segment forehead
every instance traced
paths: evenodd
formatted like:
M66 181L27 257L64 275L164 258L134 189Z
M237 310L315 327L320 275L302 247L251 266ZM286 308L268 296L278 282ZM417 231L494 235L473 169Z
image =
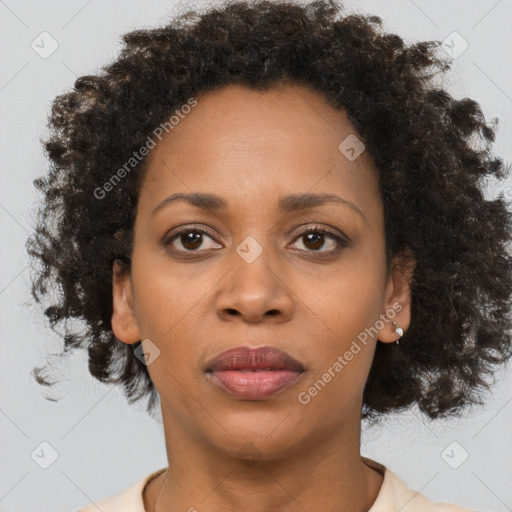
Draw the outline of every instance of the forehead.
M265 91L256 91L240 85L230 85L218 90L204 93L195 98L197 102L162 139L150 153L147 171L143 186L155 203L171 192L215 192L245 202L249 197L269 200L273 195L280 196L287 192L324 192L343 191L353 200L368 202L372 195L378 194L374 166L368 153L364 150L356 159L350 160L340 149L347 137L358 137L344 110L335 110L321 94L297 84L282 84Z

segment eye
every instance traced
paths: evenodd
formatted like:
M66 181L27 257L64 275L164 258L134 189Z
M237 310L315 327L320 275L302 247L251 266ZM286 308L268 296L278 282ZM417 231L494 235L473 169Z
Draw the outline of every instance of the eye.
M332 232L320 226L309 226L302 230L299 234L294 245L299 245L298 250L308 252L313 252L334 255L341 251L341 249L349 245L348 241ZM166 247L170 246L174 251L184 253L189 253L222 247L222 245L216 242L208 230L199 226L190 226L173 233L163 241ZM210 239L210 243L205 243L206 239Z
M210 247L204 247L204 240L205 237L213 241L212 237L206 229L199 227L188 227L177 232L165 240L164 244L171 247L179 252L194 252L200 249L209 249L213 248L210 243ZM220 244L215 243L215 247L221 247ZM182 248L178 248L180 244Z
M317 226L313 226L305 229L300 232L298 237L296 240L300 241L299 250L304 250L308 252L316 252L336 254L344 247L348 246L348 242L339 236L324 228ZM327 250L319 250L326 246L327 246ZM328 243L326 245L326 239Z

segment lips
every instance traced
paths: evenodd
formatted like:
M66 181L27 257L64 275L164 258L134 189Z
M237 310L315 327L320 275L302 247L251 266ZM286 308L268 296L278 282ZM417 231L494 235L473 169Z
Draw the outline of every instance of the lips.
M304 371L303 365L286 353L276 348L270 347L261 347L254 349L242 346L221 353L208 363L206 370L211 371L238 370L277 370Z
M206 367L206 374L211 378L211 382L218 388L236 398L248 400L261 400L266 399L299 380L305 370L304 366L290 355L274 347L261 347L254 349L242 346L223 352L210 361Z

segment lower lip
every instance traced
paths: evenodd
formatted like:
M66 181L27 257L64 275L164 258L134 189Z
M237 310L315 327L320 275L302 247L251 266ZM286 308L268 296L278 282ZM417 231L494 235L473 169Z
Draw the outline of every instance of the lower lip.
M293 384L299 380L302 374L296 371L286 370L259 371L251 372L244 372L237 370L225 370L223 371L215 371L211 373L213 383L222 390L237 398L247 400L263 400L273 395L279 391Z

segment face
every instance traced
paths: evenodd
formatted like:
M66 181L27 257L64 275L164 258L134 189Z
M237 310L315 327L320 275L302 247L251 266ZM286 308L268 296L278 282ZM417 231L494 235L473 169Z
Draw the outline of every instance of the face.
M114 312L112 318L113 331L124 344L144 340L145 352L152 354L147 367L161 400L164 425L176 432L185 432L197 441L235 455L250 443L264 459L281 456L338 436L359 425L362 395L377 341L393 343L397 339L392 320L406 331L410 320L408 276L386 269L383 206L372 161L367 151L350 160L338 147L354 130L344 112L331 108L320 94L291 83L261 93L235 84L197 97L197 105L153 148L138 200L131 274L116 274L113 283ZM225 392L212 382L212 375L205 371L208 362L221 352L241 346L279 348L303 365L304 370L293 383L262 399L244 399ZM181 199L165 200L177 193L216 196L207 206ZM314 194L316 201L302 196ZM328 196L336 200L317 201Z

